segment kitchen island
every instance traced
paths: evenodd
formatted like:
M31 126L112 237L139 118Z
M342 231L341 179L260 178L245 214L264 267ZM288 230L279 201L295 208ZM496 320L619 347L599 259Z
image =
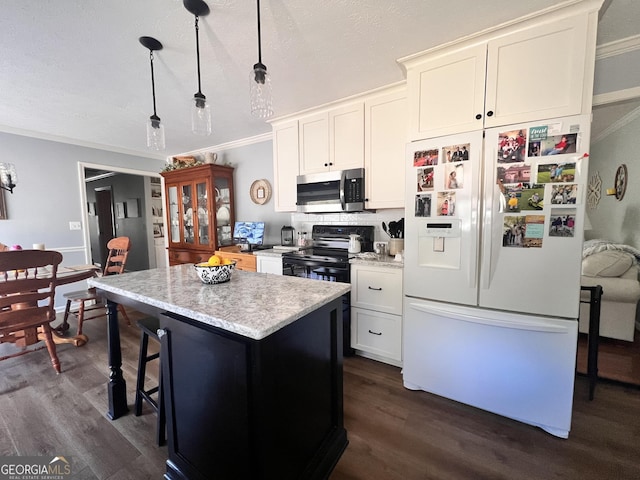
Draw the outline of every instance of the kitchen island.
M234 271L230 282L217 285L203 285L197 277L192 264L187 264L88 280L108 301L109 325L109 417L115 419L127 411L125 382L122 373L116 305L120 303L159 318L164 394L167 410L168 454L166 479L234 478L239 479L319 479L328 477L348 443L343 421L342 364L341 296L350 290L350 284L316 281L300 278L240 271Z

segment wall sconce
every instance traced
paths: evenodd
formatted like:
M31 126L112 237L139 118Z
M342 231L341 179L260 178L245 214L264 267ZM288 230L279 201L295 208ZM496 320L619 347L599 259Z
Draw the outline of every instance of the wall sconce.
M153 107L153 115L149 117L147 124L147 147L154 150L165 150L165 138L164 127L161 123L161 118L157 116L156 109L155 86L153 62L154 58L153 52L163 49L162 43L152 37L143 36L139 38L139 42L146 48L149 49L151 76Z
M208 15L210 11L208 5L202 0L184 0L183 3L186 9L195 16L196 49L197 59L197 69L198 91L194 96L194 103L192 106L192 133L207 136L211 134L211 113L209 104L206 101L206 97L201 91L200 51L199 50L199 17Z
M10 163L0 163L0 188L8 191L13 194L13 189L15 188L18 181L16 170L14 165Z
M618 201L622 200L624 196L626 191L628 174L626 165L622 163L618 168L615 175L614 188L607 189L606 192L607 195L614 195Z

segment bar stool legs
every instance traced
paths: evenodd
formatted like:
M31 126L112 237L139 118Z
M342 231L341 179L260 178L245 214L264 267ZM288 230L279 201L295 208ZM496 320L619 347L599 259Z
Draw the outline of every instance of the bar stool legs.
M159 381L157 386L145 390L144 386L147 363L160 357L159 353L148 355L148 348L149 336L159 341L156 331L159 329L159 320L153 316L137 321L137 323L141 330L141 337L135 400L135 415L140 416L142 412L142 403L144 399L154 410L157 416L157 429L156 438L157 444L161 446L165 444L166 440L166 419L165 404L162 394L162 369L160 368L158 377ZM151 396L156 394L157 400Z

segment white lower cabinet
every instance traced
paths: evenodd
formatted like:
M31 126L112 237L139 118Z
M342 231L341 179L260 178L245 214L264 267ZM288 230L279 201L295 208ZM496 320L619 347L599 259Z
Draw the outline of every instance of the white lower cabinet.
M282 275L283 273L282 263L282 259L279 255L278 257L270 256L256 255L257 265L256 263L257 272L262 273L269 273L273 274Z
M366 264L351 264L351 281L352 285L351 302L351 346L355 349L357 354L397 366L402 366L402 269L397 267L383 266L373 266Z

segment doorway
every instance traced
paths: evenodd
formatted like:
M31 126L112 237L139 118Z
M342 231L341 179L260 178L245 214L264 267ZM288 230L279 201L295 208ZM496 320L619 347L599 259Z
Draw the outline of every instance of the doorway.
M97 241L95 246L93 240L91 245L92 257L92 264L98 262L102 268L105 264L108 253L106 245L109 241L115 237L112 196L111 186L95 188L95 197L96 201L95 214L97 218ZM94 252L99 255L96 259Z
M127 271L144 270L165 264L157 259L165 260L166 252L163 235L164 230L163 219L154 214L154 206L158 200L162 201L162 190L159 175L135 170L91 164L79 164L84 187L82 192L86 201L85 214L85 242L88 262L104 264L107 255L106 244L112 238L122 236L129 237L132 245L132 252L127 263Z

